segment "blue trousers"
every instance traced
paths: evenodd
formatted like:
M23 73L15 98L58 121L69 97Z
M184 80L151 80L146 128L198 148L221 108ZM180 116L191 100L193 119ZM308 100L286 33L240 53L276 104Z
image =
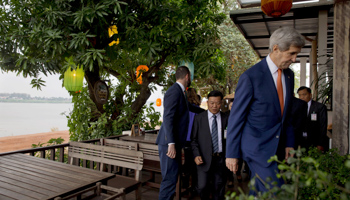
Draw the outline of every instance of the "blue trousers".
M173 160L166 155L168 150L168 146L166 145L158 145L159 154L160 160L161 171L162 177L162 181L160 187L159 196L159 200L169 200L173 199L175 192L177 180L178 179L179 169L181 162L181 148L177 147L175 147L180 149L176 149L176 156Z
M258 178L255 179L255 184L254 186L258 193L259 192L263 192L267 191L266 187L265 186L266 183L272 186L272 182L277 182L277 186L280 187L283 183L283 179L281 178L277 178L276 174L279 172L276 162L270 163L272 164L268 167L263 167L259 164L251 160L247 163L250 169L250 177L252 178L257 176L255 175L259 175L259 176L265 183L265 184ZM251 189L249 193L249 194L254 195L256 195L256 191L255 191ZM269 182L265 179L269 178L267 177L271 178L271 181Z

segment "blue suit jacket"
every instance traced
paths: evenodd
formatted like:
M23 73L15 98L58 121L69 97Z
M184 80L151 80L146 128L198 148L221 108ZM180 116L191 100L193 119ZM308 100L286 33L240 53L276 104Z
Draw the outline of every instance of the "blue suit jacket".
M184 146L186 139L188 129L189 117L189 110L187 101L185 98L184 93L179 85L176 83L169 88L165 94L164 99L164 104L163 122L160 129L156 142L156 144L163 145L168 145L168 143L174 143L178 145Z
M290 122L287 118L293 94L294 84L294 73L289 69L283 70L286 87L286 94L284 111L282 117L276 88L265 58L255 65L242 74L239 80L235 94L235 99L229 117L226 144L226 158L242 158L247 161L253 160L263 167L267 167L271 164L266 161L271 157L276 154L277 149L282 133L286 141L285 147L294 147L294 135L293 128Z

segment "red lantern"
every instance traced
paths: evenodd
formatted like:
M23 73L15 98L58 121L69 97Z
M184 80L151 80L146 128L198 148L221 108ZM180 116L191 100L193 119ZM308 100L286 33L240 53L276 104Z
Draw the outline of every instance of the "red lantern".
M142 72L146 72L150 69L145 65L139 65L136 70L137 83L138 82L140 84L142 84Z
M261 0L261 10L268 16L275 17L279 17L287 13L292 7L292 0Z
M161 99L159 97L156 101L156 106L160 107L161 105Z

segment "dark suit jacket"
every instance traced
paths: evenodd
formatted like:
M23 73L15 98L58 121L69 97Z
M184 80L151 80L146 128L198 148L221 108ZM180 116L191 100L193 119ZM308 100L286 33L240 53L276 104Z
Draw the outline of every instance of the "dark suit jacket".
M293 128L287 115L293 94L294 82L294 73L289 69L283 70L285 80L286 94L284 111L282 116L276 87L274 83L273 78L269 69L265 58L242 74L239 80L235 94L235 99L232 106L233 112L230 113L228 125L226 144L227 142L226 158L241 158L248 162L253 161L263 167L268 167L272 165L266 161L272 156L276 154L280 139L281 134L285 134L285 142L284 147L294 147L294 141L295 141Z
M328 143L327 145L328 140L327 135L327 122L328 124L327 115L327 109L325 105L321 103L312 100L309 112L307 116L307 118L305 128L305 133L306 131L308 135L307 138L307 142L309 146L322 146L328 149ZM315 113L317 117L317 118L316 122L311 120L311 116L314 112Z
M195 107L188 103L185 97L184 93L179 85L176 83L169 88L165 94L164 99L164 104L163 122L160 129L156 142L156 144L163 145L168 145L168 143L174 143L177 145L184 146L186 139L189 121L189 110L196 113L203 111L203 109ZM180 148L176 149L179 150Z
M192 130L191 139L191 144L194 158L198 156L201 156L203 160L203 164L202 165L198 165L198 170L207 171L209 170L211 164L212 156L212 141L209 123L208 115L208 111L200 113L200 114L195 116ZM224 132L227 126L228 116L226 113L220 112L221 116L221 124L222 130L221 134L222 142L223 153L225 153L226 141L224 137Z
M308 106L306 102L302 100L295 97L292 98L291 113L290 111L291 117L291 121L294 129L295 139L296 137L295 144L295 148L298 148L299 144L300 146L303 139L303 133L307 117L307 112Z

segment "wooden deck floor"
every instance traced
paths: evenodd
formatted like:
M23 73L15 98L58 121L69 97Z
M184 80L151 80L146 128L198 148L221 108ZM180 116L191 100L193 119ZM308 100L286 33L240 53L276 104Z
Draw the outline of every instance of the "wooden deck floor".
M226 192L234 192L239 193L239 192L238 188L241 187L245 193L249 191L248 186L247 174L242 173L243 178L243 180L240 184L235 178L234 185L234 187L226 187ZM142 200L157 200L158 198L159 189L150 187L148 186L143 186L142 189ZM194 196L190 196L189 194L185 194L181 199L196 200L200 200L200 198L198 195ZM134 200L135 198L135 193L133 192L130 193L126 195L126 197L127 200ZM156 181L159 181L159 183L161 179L160 174L157 174L156 177ZM147 173L146 175L145 173L143 177L147 177Z

